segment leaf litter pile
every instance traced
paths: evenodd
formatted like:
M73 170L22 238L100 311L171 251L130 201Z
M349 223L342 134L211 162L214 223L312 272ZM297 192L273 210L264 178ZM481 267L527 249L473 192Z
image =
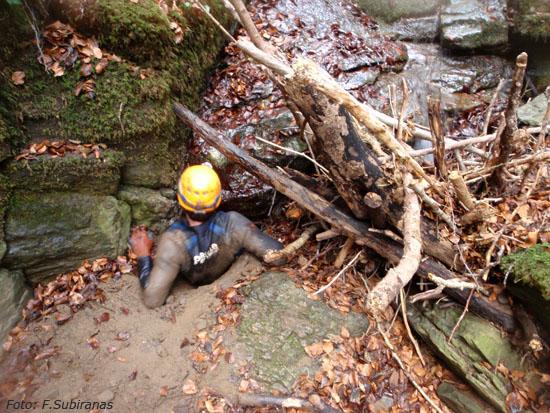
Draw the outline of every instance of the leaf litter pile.
M66 155L77 155L84 158L93 157L98 160L103 156L101 151L107 149L106 144L92 144L90 143L84 144L79 141L72 140L64 141L54 141L46 139L39 142L28 144L15 158L17 161L22 160L34 160L41 156L48 156L51 158L63 157Z
M99 258L92 262L86 261L75 271L59 275L53 280L44 285L40 283L35 287L33 295L22 310L22 321L10 331L9 336L3 345L4 351L9 351L15 343L24 339L27 334L30 323L48 315L53 315L57 324L61 325L71 319L73 314L81 309L87 301L105 302L106 298L105 293L99 286L111 279L118 279L124 274L133 273L133 263L124 256L119 256L115 261L107 258ZM70 313L59 312L58 307L66 304L71 309Z

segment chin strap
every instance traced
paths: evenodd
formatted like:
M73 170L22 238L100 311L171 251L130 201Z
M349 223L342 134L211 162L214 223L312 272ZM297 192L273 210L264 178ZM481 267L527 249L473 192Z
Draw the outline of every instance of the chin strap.
M137 261L138 265L138 271L139 279L141 287L145 289L147 287L150 274L152 270L153 264L152 258L149 256L145 256L141 257L138 257Z

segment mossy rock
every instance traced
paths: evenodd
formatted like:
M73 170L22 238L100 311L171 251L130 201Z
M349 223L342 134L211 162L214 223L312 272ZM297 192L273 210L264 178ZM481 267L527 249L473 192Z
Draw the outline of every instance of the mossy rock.
M502 270L511 274L515 282L536 288L546 300L550 300L550 243L537 244L533 247L511 254L503 258L501 264Z
M125 203L111 196L90 195L74 193L39 193L24 191L16 191L10 199L5 226L5 237L8 249L2 264L8 268L23 270L30 281L34 283L59 273L74 269L79 266L84 259L92 259L105 256L113 258L125 252L130 225L130 207Z
M514 11L514 31L524 36L526 36L536 40L550 40L550 3L546 0L513 0L508 2Z
M508 41L508 26L506 16L504 12L505 6L503 0L449 0L447 5L442 8L440 21L441 29L441 42L444 47L461 50L496 50L504 48Z
M143 187L126 186L122 186L116 197L131 206L132 223L136 225L142 225L142 224L162 230L167 226L167 220L177 211L177 202L173 199L169 199L164 196L158 191Z
M4 233L4 229L6 210L9 202L9 198L11 191L11 187L9 179L4 175L0 173L0 262L1 262L7 250L7 246L4 239L5 235Z
M411 325L424 341L432 347L437 355L444 360L447 365L464 380L482 397L495 408L502 413L506 412L506 398L511 389L508 379L495 369L502 362L509 370L521 370L521 356L512 348L510 344L500 331L489 322L470 313L466 313L455 333L451 342L447 341L462 312L462 309L428 305L424 307L417 305L413 305L408 307L408 318Z
M369 327L367 316L355 313L345 315L329 307L324 302L308 299L306 291L295 286L293 281L284 273L267 272L261 275L259 279L245 289L246 299L241 310L241 321L237 332L238 351L243 353L243 356L252 361L253 376L268 388L288 392L300 374L305 373L312 375L319 367L318 361L312 359L306 354L304 347L320 341L332 334L339 335L342 327L346 327L353 336L361 336Z
M437 14L439 10L441 2L440 0L416 0L398 1L390 2L386 0L357 0L357 4L369 15L380 19L386 22L392 22L402 18L406 18L427 16Z
M80 155L71 154L61 157L42 156L34 160L14 160L8 163L5 170L14 189L24 189L34 192L63 191L69 191L81 193L103 195L112 195L116 194L120 180L122 167L124 160L123 154L119 151L105 150L100 158L90 157L84 158Z
M20 271L10 271L0 267L0 313L2 316L0 320L0 341L4 341L12 327L21 319L21 311L27 300L32 297L31 290L25 281L24 274Z

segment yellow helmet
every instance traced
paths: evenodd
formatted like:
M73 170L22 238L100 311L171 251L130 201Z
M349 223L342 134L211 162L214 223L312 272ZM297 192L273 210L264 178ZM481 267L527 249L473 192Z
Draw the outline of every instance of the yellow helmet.
M209 213L215 210L221 204L221 183L217 174L211 167L204 165L194 165L185 169L180 178L178 184L177 198L180 205L187 211L194 213Z

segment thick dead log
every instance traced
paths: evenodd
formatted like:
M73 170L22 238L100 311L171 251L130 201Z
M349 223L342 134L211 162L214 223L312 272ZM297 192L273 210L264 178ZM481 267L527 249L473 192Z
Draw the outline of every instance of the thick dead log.
M342 231L345 235L354 237L357 243L373 250L392 264L396 266L403 254L403 247L396 242L382 235L370 232L365 224L348 216L336 208L323 198L308 190L281 173L272 169L249 155L233 144L219 132L212 128L181 104L175 104L174 111L180 119L202 137L205 141L213 146L226 156L230 160L238 164L246 170L271 185L280 192L295 201L305 209L332 225L336 229ZM471 300L470 307L472 311L500 325L507 331L513 331L515 327L513 316L509 309L496 303L491 303L483 297L474 295ZM425 277L430 273L445 279L460 278L458 274L454 273L435 259L427 258L420 263L418 274ZM453 289L446 289L447 293L461 303L465 303L470 292Z
M312 146L318 161L329 170L339 193L355 216L360 219L370 218L373 223L388 221L397 228L402 229L401 223L402 211L401 202L403 194L401 190L395 190L393 180L378 162L377 155L361 138L353 118L345 107L318 90L314 81L326 78L328 74L321 72L317 73L315 67L302 62L301 66L285 84L285 91L304 115L313 132ZM450 267L461 268L456 251L451 243L439 238L433 222L422 218L421 223L423 246L425 253L443 262ZM370 192L378 193L383 201L380 208L373 208L364 202L364 196Z

